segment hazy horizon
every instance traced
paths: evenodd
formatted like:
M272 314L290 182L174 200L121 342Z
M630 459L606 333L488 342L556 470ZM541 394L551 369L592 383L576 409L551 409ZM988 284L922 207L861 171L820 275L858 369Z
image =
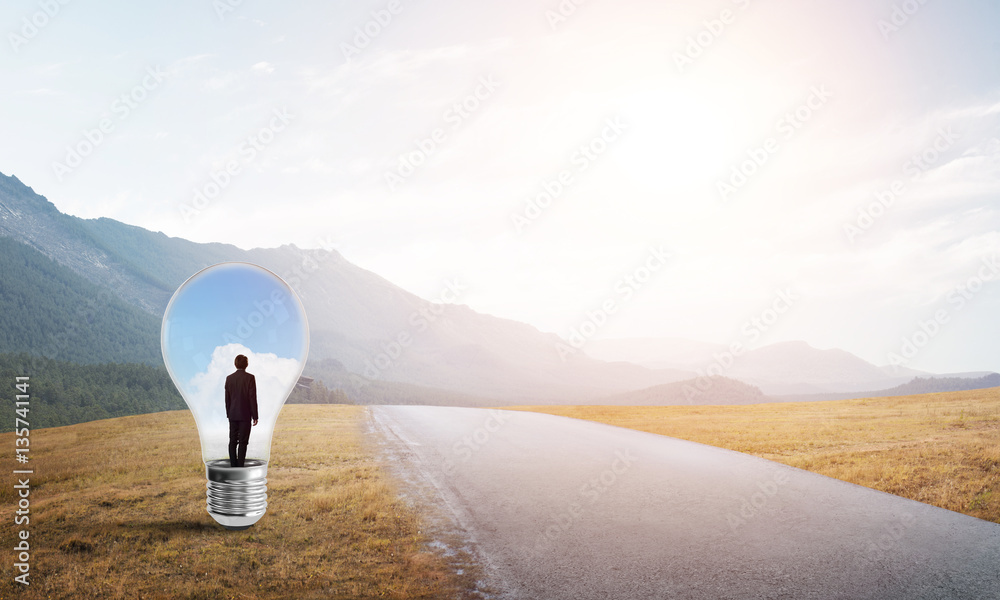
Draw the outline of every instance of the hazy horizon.
M6 70L0 104L5 115L0 171L16 176L66 213L86 218L106 217L197 242L223 242L243 248L333 244L348 260L432 301L457 280L465 290L455 302L568 338L583 327L597 338L674 338L757 346L800 339L818 348L841 348L877 365L899 355L908 367L935 372L1000 371L1000 132L1000 42L994 35L1000 7L971 0L943 3L894 0L797 3L790 0L655 3L409 2L398 0L351 5L308 2L287 6L231 0L148 6L113 1L98 6L17 0L4 11Z

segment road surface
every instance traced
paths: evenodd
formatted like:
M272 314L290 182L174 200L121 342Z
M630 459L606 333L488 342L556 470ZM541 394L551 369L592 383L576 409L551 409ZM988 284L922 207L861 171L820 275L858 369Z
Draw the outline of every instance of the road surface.
M457 538L482 566L487 596L500 599L815 599L1000 599L1000 525L746 455L658 435L545 414L451 407L379 406L370 408L371 424L391 464L417 502Z

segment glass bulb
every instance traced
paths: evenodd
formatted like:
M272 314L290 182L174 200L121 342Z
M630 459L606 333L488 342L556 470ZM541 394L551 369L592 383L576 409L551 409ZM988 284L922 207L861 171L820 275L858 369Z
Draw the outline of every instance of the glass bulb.
M273 431L280 409L300 378L308 353L309 331L305 311L294 291L279 277L265 268L245 262L226 262L211 266L193 275L178 288L167 305L162 322L161 349L166 368L193 415L199 432L203 459L206 465L208 513L218 522L229 529L245 529L260 519L266 509L266 477ZM235 357L241 354L248 358L246 372L255 375L259 423L251 428L244 467L230 466L229 443L230 428L225 405L225 383L227 376L235 371Z

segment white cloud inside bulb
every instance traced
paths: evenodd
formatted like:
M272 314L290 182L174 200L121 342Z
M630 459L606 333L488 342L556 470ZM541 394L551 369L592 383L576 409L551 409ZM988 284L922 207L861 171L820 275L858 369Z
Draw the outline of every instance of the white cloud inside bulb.
M198 425L204 459L228 458L229 425L225 408L225 383L227 376L235 371L234 360L239 353L247 356L249 365L247 371L255 376L257 391L259 425L252 429L246 458L269 458L271 434L278 414L288 394L298 380L303 365L296 359L279 357L272 353L256 353L241 344L231 343L213 349L207 370L197 374L186 385L187 400Z

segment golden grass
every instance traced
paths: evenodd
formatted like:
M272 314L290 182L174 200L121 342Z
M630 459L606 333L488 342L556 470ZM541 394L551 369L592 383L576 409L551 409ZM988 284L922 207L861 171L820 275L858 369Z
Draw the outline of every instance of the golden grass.
M461 597L470 586L442 556L427 550L418 519L397 493L365 445L361 424L365 414L363 407L328 405L287 405L277 423L268 475L268 510L259 523L244 531L226 531L205 512L205 472L193 418L188 411L166 412L31 431L31 524L31 587L13 583L12 555L17 527L12 527L15 500L12 482L0 488L3 527L0 544L5 548L0 598L145 598L231 599L390 598L401 599ZM13 454L13 434L0 434L0 447Z
M589 420L693 441L750 454L998 523L1000 523L1000 388L970 391L828 402L784 403L737 406L524 406L511 408Z

